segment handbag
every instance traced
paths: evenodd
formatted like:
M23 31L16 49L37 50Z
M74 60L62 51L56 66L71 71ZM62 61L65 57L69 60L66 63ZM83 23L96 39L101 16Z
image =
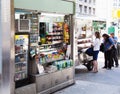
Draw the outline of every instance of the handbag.
M100 51L103 52L104 52L104 44L102 42L100 46Z

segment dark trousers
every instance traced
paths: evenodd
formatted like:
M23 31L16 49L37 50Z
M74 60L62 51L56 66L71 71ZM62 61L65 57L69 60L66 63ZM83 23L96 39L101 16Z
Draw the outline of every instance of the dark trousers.
M118 66L119 64L118 63L117 50L118 49L113 49L113 54L112 59L113 57L112 61L113 60L112 64L114 67L114 62L115 60L115 65Z
M110 68L111 69L113 62L112 58L113 60L112 55L113 57L112 53L113 55L113 50L107 50L109 51L105 51L104 55L105 59L105 66L103 67Z

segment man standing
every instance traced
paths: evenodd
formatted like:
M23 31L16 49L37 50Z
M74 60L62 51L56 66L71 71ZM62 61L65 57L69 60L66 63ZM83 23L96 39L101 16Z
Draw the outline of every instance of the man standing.
M110 34L114 41L115 42L113 50L113 60L112 58L113 62L112 66L114 66L114 62L115 60L115 64L117 68L119 66L117 54L117 41L118 41L117 37L115 37L114 33L112 33Z

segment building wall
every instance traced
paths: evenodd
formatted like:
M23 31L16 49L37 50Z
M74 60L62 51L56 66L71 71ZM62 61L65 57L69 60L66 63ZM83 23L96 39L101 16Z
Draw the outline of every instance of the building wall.
M107 0L97 0L96 3L96 16L100 18L106 19L107 17Z
M95 16L96 14L96 0L76 0L76 15L77 17L80 16L84 16L82 15L87 16Z

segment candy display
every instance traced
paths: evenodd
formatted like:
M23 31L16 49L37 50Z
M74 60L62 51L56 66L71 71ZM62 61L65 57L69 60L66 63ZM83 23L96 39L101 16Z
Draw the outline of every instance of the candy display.
M40 64L42 64L55 61L57 60L61 60L65 58L65 54L61 51L62 52L58 51L50 51L46 53L45 52L42 54L40 54L40 59L39 57Z

